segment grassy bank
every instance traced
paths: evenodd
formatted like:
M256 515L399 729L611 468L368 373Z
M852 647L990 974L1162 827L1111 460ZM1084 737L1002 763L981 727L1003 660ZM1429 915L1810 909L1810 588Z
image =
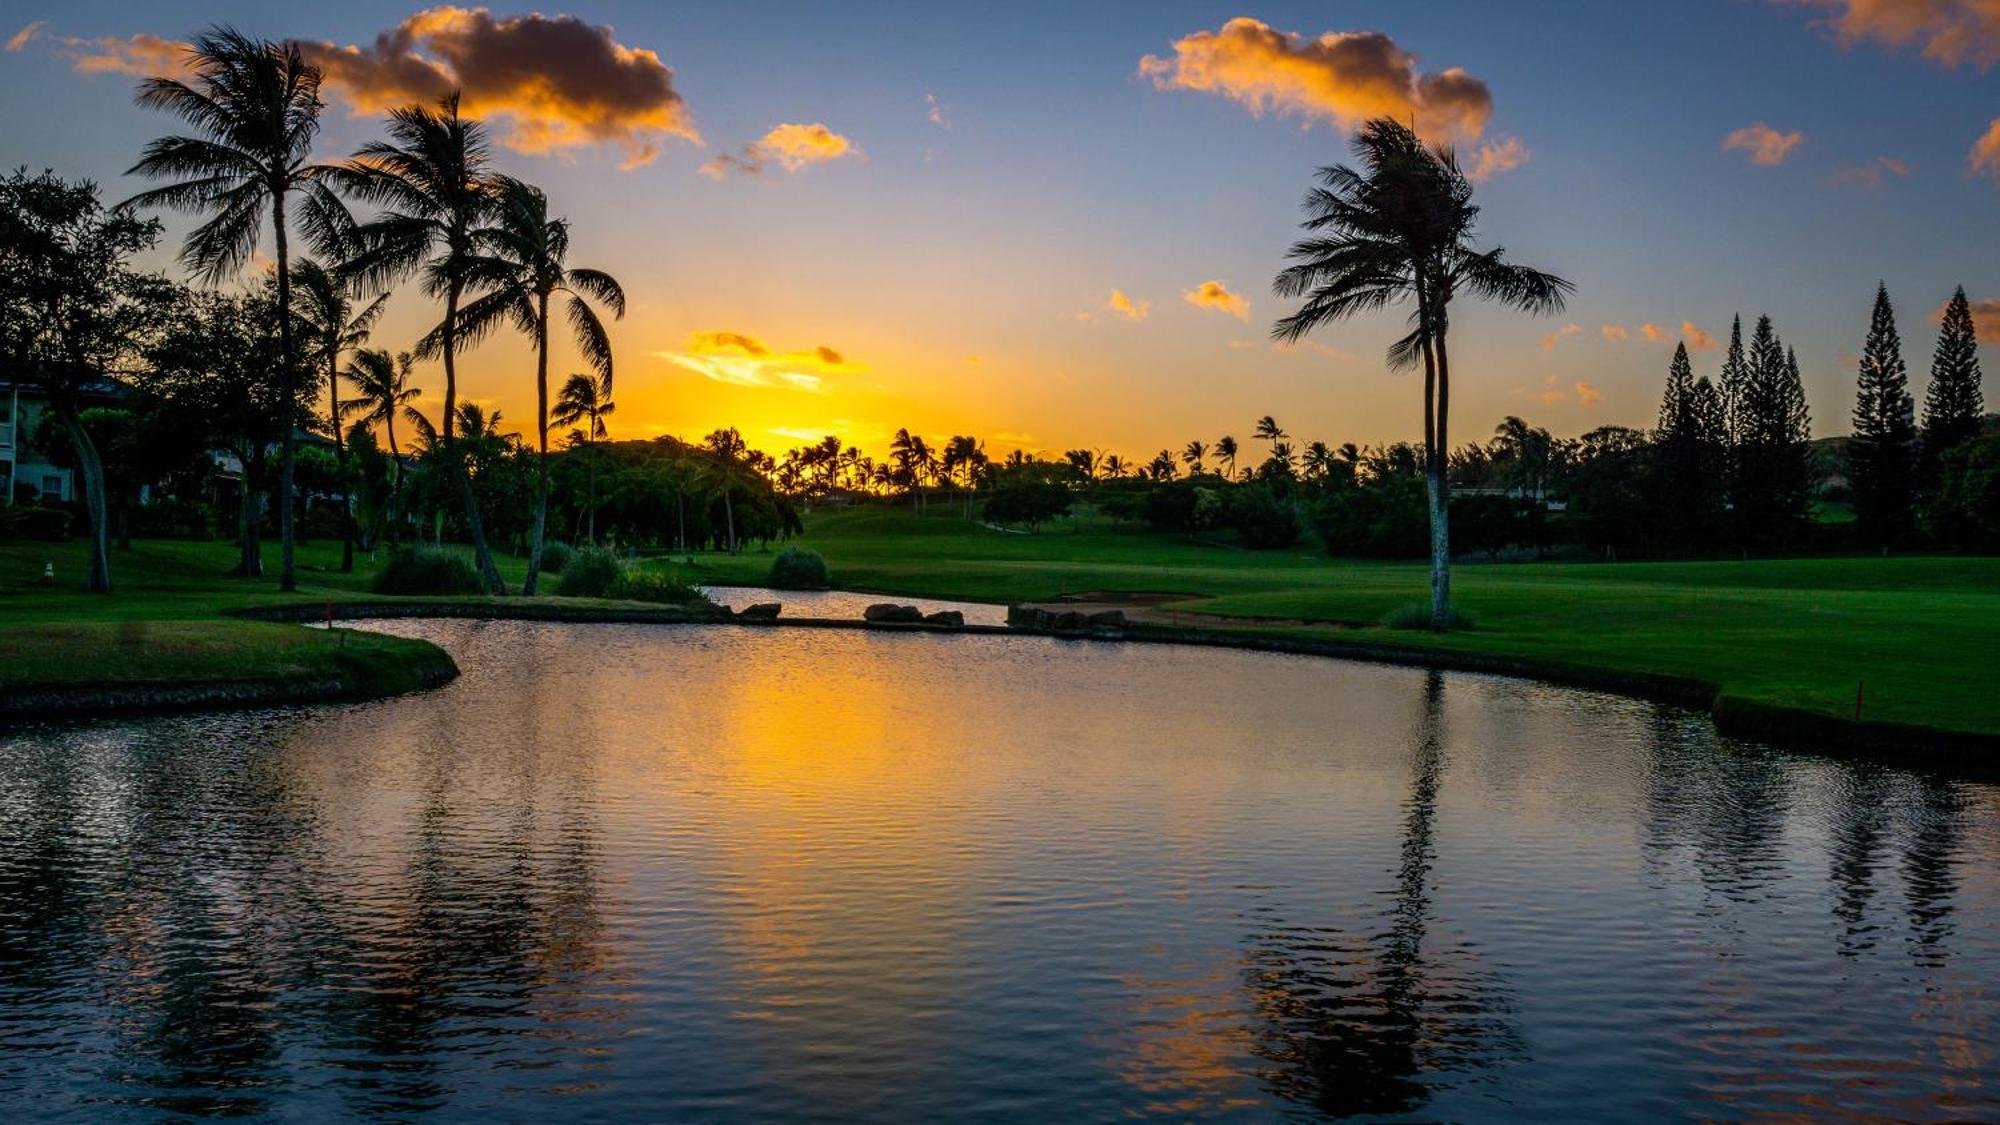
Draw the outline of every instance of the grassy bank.
M446 653L427 642L342 630L339 634L301 629L295 625L232 619L224 611L250 605L312 604L361 596L367 576L337 574L338 545L310 545L301 549L301 592L281 595L272 580L246 581L224 577L234 552L225 544L141 541L113 557L115 591L107 596L86 595L78 589L85 559L83 544L0 543L0 712L25 712L54 699L69 711L103 705L142 705L151 697L171 704L176 691L229 686L247 699L281 699L293 687L314 698L359 698L392 694L433 683L455 671ZM40 584L44 562L55 562L58 580L53 587Z
M1002 534L938 514L919 518L904 510L865 509L814 515L802 542L826 555L838 585L895 594L1001 601L1043 600L1081 591L1148 591L1189 595L1176 608L1333 643L1439 649L1538 663L1692 679L1715 684L1726 701L1802 710L1829 718L1852 719L1857 685L1865 681L1864 715L1868 720L2000 736L2000 704L1983 670L2000 650L2000 559L1951 557L1859 558L1612 564L1471 564L1454 568L1457 605L1477 627L1442 637L1381 627L1389 612L1428 597L1424 565L1328 560L1307 543L1287 551L1257 552L1080 522L1030 535ZM699 573L714 580L756 582L769 557L703 558ZM1323 622L1319 625L1259 625L1258 618Z
M811 515L803 543L827 556L837 585L887 594L1006 602L1047 600L1090 590L1178 594L1166 610L1206 629L1254 631L1377 653L1439 651L1535 668L1689 680L1716 685L1724 705L1744 713L1801 712L1833 722L1852 720L1857 685L1865 681L1864 717L1870 721L2000 738L2000 707L1985 679L1985 666L2000 649L2000 559L1942 557L1813 559L1675 563L1462 565L1454 572L1458 604L1476 628L1442 637L1385 628L1383 618L1428 596L1424 565L1329 560L1305 543L1288 551L1255 552L1080 520L1027 536L992 531L947 514L873 508ZM223 617L230 610L369 598L366 560L356 575L336 574L337 545L313 544L301 548L300 593L280 596L271 580L247 582L222 576L233 558L228 545L143 542L113 558L117 593L95 598L76 591L82 545L0 544L0 690L27 684L307 677L352 664L357 652L386 667L430 647L394 638L349 635L345 657L334 638L288 625ZM692 565L657 560L703 581L760 584L773 555L748 550L740 555L699 554ZM54 590L38 585L43 560L55 558L61 580ZM522 561L501 556L502 572L518 583Z

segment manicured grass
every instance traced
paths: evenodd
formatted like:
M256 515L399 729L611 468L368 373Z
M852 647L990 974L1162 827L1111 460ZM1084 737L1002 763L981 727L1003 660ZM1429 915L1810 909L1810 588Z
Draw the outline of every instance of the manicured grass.
M866 508L811 514L802 543L826 556L835 586L890 594L1004 602L1040 600L1091 590L1184 593L1179 610L1224 616L1254 627L1343 643L1429 648L1607 671L1684 677L1717 684L1725 697L1839 718L1852 717L1857 683L1866 680L1866 718L1958 732L2000 734L2000 697L1989 680L2000 649L2000 558L1919 557L1608 564L1465 564L1454 569L1457 604L1477 628L1443 637L1382 627L1392 610L1427 598L1427 570L1421 563L1368 563L1324 558L1311 543L1270 553L1124 529L1085 517L1029 535L998 533L938 510L919 518L905 509ZM0 544L0 687L24 682L245 676L311 659L330 638L290 626L220 618L229 608L367 597L367 561L352 576L334 573L338 545L314 542L301 548L300 593L280 596L272 578L251 582L222 576L233 559L228 544L142 542L114 555L115 594L94 598L76 590L84 556L80 544ZM761 585L775 553L747 550L740 555L700 554L691 566L661 558L654 564L709 582ZM61 583L53 590L37 584L44 558L56 559ZM502 573L518 584L523 561L501 555ZM1256 618L1323 622L1279 628Z
M113 594L88 596L80 588L86 557L83 543L0 543L0 689L25 686L235 682L340 676L350 682L392 689L407 681L410 669L439 657L428 643L345 630L345 637L286 624L232 619L221 615L230 608L353 598L365 593L369 566L359 559L355 575L337 574L338 544L309 544L300 548L299 594L283 595L275 587L276 547L266 553L272 577L253 581L225 577L235 555L230 544L138 540L130 551L113 551ZM57 584L41 585L44 562L56 564Z
M837 586L895 594L1000 601L1041 600L1088 590L1180 592L1192 596L1180 609L1244 618L1297 618L1359 627L1285 630L1331 640L1427 647L1623 672L1669 675L1716 683L1725 696L1851 718L1858 682L1866 680L1864 715L1869 719L1967 732L2000 733L2000 695L1991 682L1993 658L2000 653L2000 558L1874 557L1616 564L1465 564L1454 569L1456 603L1477 628L1441 637L1380 627L1392 609L1428 598L1428 569L1419 563L1368 563L1317 557L1313 544L1275 552L1254 552L1081 522L1028 535L1003 534L936 513L920 518L904 510L863 509L812 515L802 542L825 555ZM703 557L699 573L715 581L758 582L769 557L749 554L732 558Z

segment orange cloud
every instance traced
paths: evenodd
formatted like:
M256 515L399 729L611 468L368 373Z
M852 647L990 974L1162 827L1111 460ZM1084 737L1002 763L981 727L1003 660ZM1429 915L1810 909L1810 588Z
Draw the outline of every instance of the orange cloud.
M1110 311L1132 320L1143 320L1150 314L1150 302L1143 300L1135 302L1119 289L1113 288L1105 306Z
M1683 320L1681 327L1682 340L1691 351L1704 351L1715 350L1719 346L1714 338L1707 332L1688 320Z
M934 94L926 92L925 99L927 109L926 118L931 124L950 131L951 123L948 107L941 104Z
M1547 352L1553 351L1561 340L1581 333L1582 329L1578 324L1568 323L1559 329L1545 334L1542 340L1542 351Z
M741 387L793 389L813 393L825 393L825 375L863 370L836 350L823 344L804 351L776 352L755 335L729 331L697 331L691 334L685 351L662 351L654 354L713 381Z
M1968 168L1971 173L1990 176L2000 180L2000 117L1992 121L1987 130L1975 143L1968 157Z
M21 51L49 25L47 20L36 20L26 24L6 40L5 49L11 53Z
M1459 69L1419 74L1416 58L1380 32L1327 32L1312 40L1295 32L1282 32L1253 18L1239 17L1226 22L1219 31L1198 31L1173 42L1171 57L1145 55L1138 70L1161 90L1180 89L1216 93L1245 105L1255 115L1272 112L1349 128L1378 115L1412 122L1425 135L1446 138L1473 138L1481 134L1493 108L1487 84Z
M1580 381L1573 384L1579 403L1584 406L1593 406L1601 399L1601 393L1597 387L1589 383Z
M306 58L323 68L327 90L345 100L356 115L372 114L413 102L430 102L457 88L467 114L505 121L502 144L535 156L595 144L616 144L625 151L627 168L652 162L669 136L697 143L702 140L669 69L654 51L619 44L610 27L590 24L575 16L531 14L497 18L487 9L444 5L416 12L366 46L299 41Z
M1196 307L1217 310L1247 322L1250 314L1250 304L1246 298L1230 291L1218 280L1210 280L1202 283L1194 289L1183 291L1183 299Z
M1835 185L1852 185L1870 189L1879 188L1887 176L1908 177L1910 170L1906 162L1890 157L1879 157L1869 163L1836 171L1830 178Z
M1722 151L1741 150L1749 152L1751 163L1764 166L1776 166L1782 164L1792 151L1804 141L1804 135L1801 131L1780 132L1761 120L1749 126L1732 131L1722 142Z
M1988 344L2000 344L2000 298L1988 298L1969 302L1977 342ZM1940 304L1931 314L1931 322L1935 324L1941 323L1949 301Z
M1664 332L1662 328L1656 324L1646 323L1641 326L1641 333L1648 342L1657 342L1663 338Z
M1604 339L1613 342L1623 342L1629 339L1629 330L1622 324L1603 324L1600 330Z
M1567 399L1567 393L1560 385L1556 376L1552 374L1545 377L1543 381L1544 389L1538 398L1545 404L1553 404Z
M1892 47L1919 46L1923 56L1948 68L1969 63L1984 69L2000 60L2000 5L1988 0L1781 0L1788 3L1804 3L1834 11L1829 23L1845 46L1869 39Z
M1473 181L1483 182L1500 173L1512 170L1528 163L1532 152L1516 137L1506 137L1481 144L1476 154L1472 168L1468 174Z
M860 151L848 138L835 132L822 123L805 124L783 123L769 130L760 140L744 145L739 153L719 155L702 166L700 172L719 179L732 169L758 176L770 164L776 164L788 172L796 173L811 165L829 162L847 155L858 155Z
M147 34L137 34L127 37L105 37L86 39L67 37L61 39L57 51L71 60L72 70L86 74L119 74L135 76L171 75L186 67L188 44ZM20 37L29 31L25 28L9 41L9 49L14 51L13 40L20 40L23 47L36 36Z

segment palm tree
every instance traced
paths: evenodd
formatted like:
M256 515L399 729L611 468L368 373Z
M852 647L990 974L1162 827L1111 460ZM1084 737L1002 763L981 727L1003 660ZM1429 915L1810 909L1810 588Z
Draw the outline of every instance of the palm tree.
M388 114L388 140L370 142L330 176L353 196L380 207L379 213L352 233L359 249L349 266L358 279L377 286L415 271L421 274L425 294L444 300L444 315L435 335L434 351L442 358L445 381L441 439L446 461L457 485L478 569L490 593L503 596L506 590L493 561L466 465L454 446L458 403L456 360L460 347L461 303L468 281L468 264L479 250L477 233L493 212L495 190L487 171L489 147L483 122L461 116L457 92L445 96L434 110L416 104L396 109Z
M1314 440L1306 447L1302 459L1302 466L1307 479L1317 482L1323 482L1331 475L1336 459L1332 449L1323 441Z
M539 189L511 177L496 177L492 224L472 232L477 251L463 265L468 284L487 291L463 309L457 332L460 346L473 346L504 319L532 338L536 351L538 474L536 505L522 594L532 596L536 592L545 532L549 474L548 461L549 394L548 381L549 320L552 298L563 297L574 343L603 385L605 397L609 398L614 360L607 332L587 297L602 302L621 320L625 310L625 294L617 281L602 271L566 266L570 227L565 219L550 219L546 195ZM428 337L418 350L438 348L443 341Z
M166 136L150 142L127 174L176 181L138 194L127 205L164 207L210 214L207 220L188 234L180 255L182 262L206 282L217 283L253 259L268 206L274 240L278 330L281 349L281 397L288 420L296 415L299 356L292 317L287 204L295 191L306 195L302 221L308 234L328 235L342 210L324 184L325 167L307 162L319 127L321 70L305 61L297 45L251 38L225 25L194 36L185 59L189 78L149 77L138 86L137 103L178 116L200 135ZM295 426L287 423L282 432L279 510L282 590L294 590L294 520Z
M1304 228L1313 234L1290 247L1291 264L1278 274L1273 287L1282 298L1306 297L1305 304L1273 325L1275 339L1295 342L1317 327L1407 300L1414 300L1413 329L1389 349L1389 366L1400 369L1421 362L1424 369L1424 449L1431 528L1433 630L1446 631L1450 615L1447 451L1449 392L1448 330L1450 302L1461 292L1540 315L1560 311L1574 286L1557 276L1504 261L1501 250L1475 251L1470 244L1479 209L1471 203L1472 188L1449 147L1428 147L1407 127L1385 117L1365 124L1352 145L1360 170L1340 165L1319 169L1319 184L1306 195Z
M323 363L330 401L329 417L342 487L343 535L341 571L352 572L355 531L351 500L346 489L347 471L346 449L340 424L343 410L339 387L341 354L365 343L388 298L384 293L357 308L357 298L349 277L310 258L301 260L291 268L300 300L300 324L313 344L316 359Z
M1191 476L1200 476L1204 469L1204 458L1208 450L1207 446L1199 440L1191 440L1184 448L1181 455L1182 461L1188 466Z
M1265 415L1256 422L1253 435L1260 440L1265 440L1274 443L1288 436L1271 415Z
M422 395L421 389L407 385L414 359L407 352L393 359L385 349L365 349L358 352L343 374L358 392L357 397L341 404L341 416L354 415L363 425L384 425L392 463L392 481L389 507L393 511L399 498L403 475L403 467L395 431L395 421L399 414L420 424L420 430L429 424L409 403Z
M1129 469L1127 462L1119 455L1114 453L1104 457L1101 462L1102 472L1105 478L1113 480L1122 479Z
M616 405L611 398L611 381L608 370L595 378L583 373L572 373L562 387L550 419L559 425L570 426L585 423L581 433L585 444L591 446L609 436L604 419L616 411ZM595 521L596 506L595 491L596 463L595 449L589 451L588 471L587 536L592 545L596 544Z
M1216 454L1226 465L1225 475L1227 479L1234 479L1236 459L1238 454L1238 445L1233 436L1225 435L1216 440L1214 448Z
M710 474L724 501L728 552L735 555L738 547L733 518L733 491L744 479L741 461L745 453L745 444L739 432L732 427L712 431L704 440L703 444L716 460Z

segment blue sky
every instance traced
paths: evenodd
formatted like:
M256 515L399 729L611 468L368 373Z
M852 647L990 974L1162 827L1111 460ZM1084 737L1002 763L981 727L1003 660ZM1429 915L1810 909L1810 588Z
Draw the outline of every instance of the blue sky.
M1840 5L1721 0L1681 4L1533 3L675 5L576 3L554 8L664 62L701 143L663 134L657 159L632 169L615 141L499 157L506 170L541 183L578 228L573 261L617 273L635 305L619 329L621 420L630 436L735 424L766 449L827 428L870 446L895 427L985 434L991 448L1095 445L1131 456L1247 428L1270 412L1302 439L1385 441L1415 436L1415 383L1382 370L1380 352L1402 321L1388 313L1325 332L1324 349L1279 353L1262 341L1283 305L1268 294L1313 166L1343 158L1345 136L1337 121L1263 112L1216 90L1165 88L1139 72L1143 55L1174 57L1176 42L1246 16L1284 33L1382 31L1426 73L1461 67L1490 90L1491 115L1463 149L1515 139L1530 157L1480 184L1485 240L1578 283L1569 313L1549 321L1468 309L1457 316L1456 435L1477 438L1508 412L1563 432L1651 421L1668 356L1686 321L1721 338L1733 312L1772 314L1804 364L1817 432L1845 431L1856 353L1878 277L1896 297L1919 395L1928 367L1933 311L1958 283L1976 300L2000 297L2000 185L1968 170L1968 152L2000 113L1994 77L1979 60L1926 57L1922 38L1893 42ZM0 97L14 108L0 160L97 178L122 198L118 174L169 121L132 107L128 74L76 72L80 41L145 33L173 39L220 20L259 34L365 45L419 11L417 4L306 6L165 3L9 5L11 28L48 21L21 49L0 56ZM853 146L840 159L711 178L697 169L782 123L823 124ZM498 339L466 365L475 390L526 424L531 366L519 341ZM1756 122L1802 137L1778 164L1760 165L1722 140ZM754 336L770 353L747 367L714 366L695 333ZM324 149L338 158L374 130L332 97ZM435 311L401 296L379 342L404 347ZM1187 303L1182 294L1212 279L1249 301L1248 319ZM796 381L761 378L820 346L840 352L840 365L799 366ZM1114 287L1149 309L1141 321L1104 308Z

